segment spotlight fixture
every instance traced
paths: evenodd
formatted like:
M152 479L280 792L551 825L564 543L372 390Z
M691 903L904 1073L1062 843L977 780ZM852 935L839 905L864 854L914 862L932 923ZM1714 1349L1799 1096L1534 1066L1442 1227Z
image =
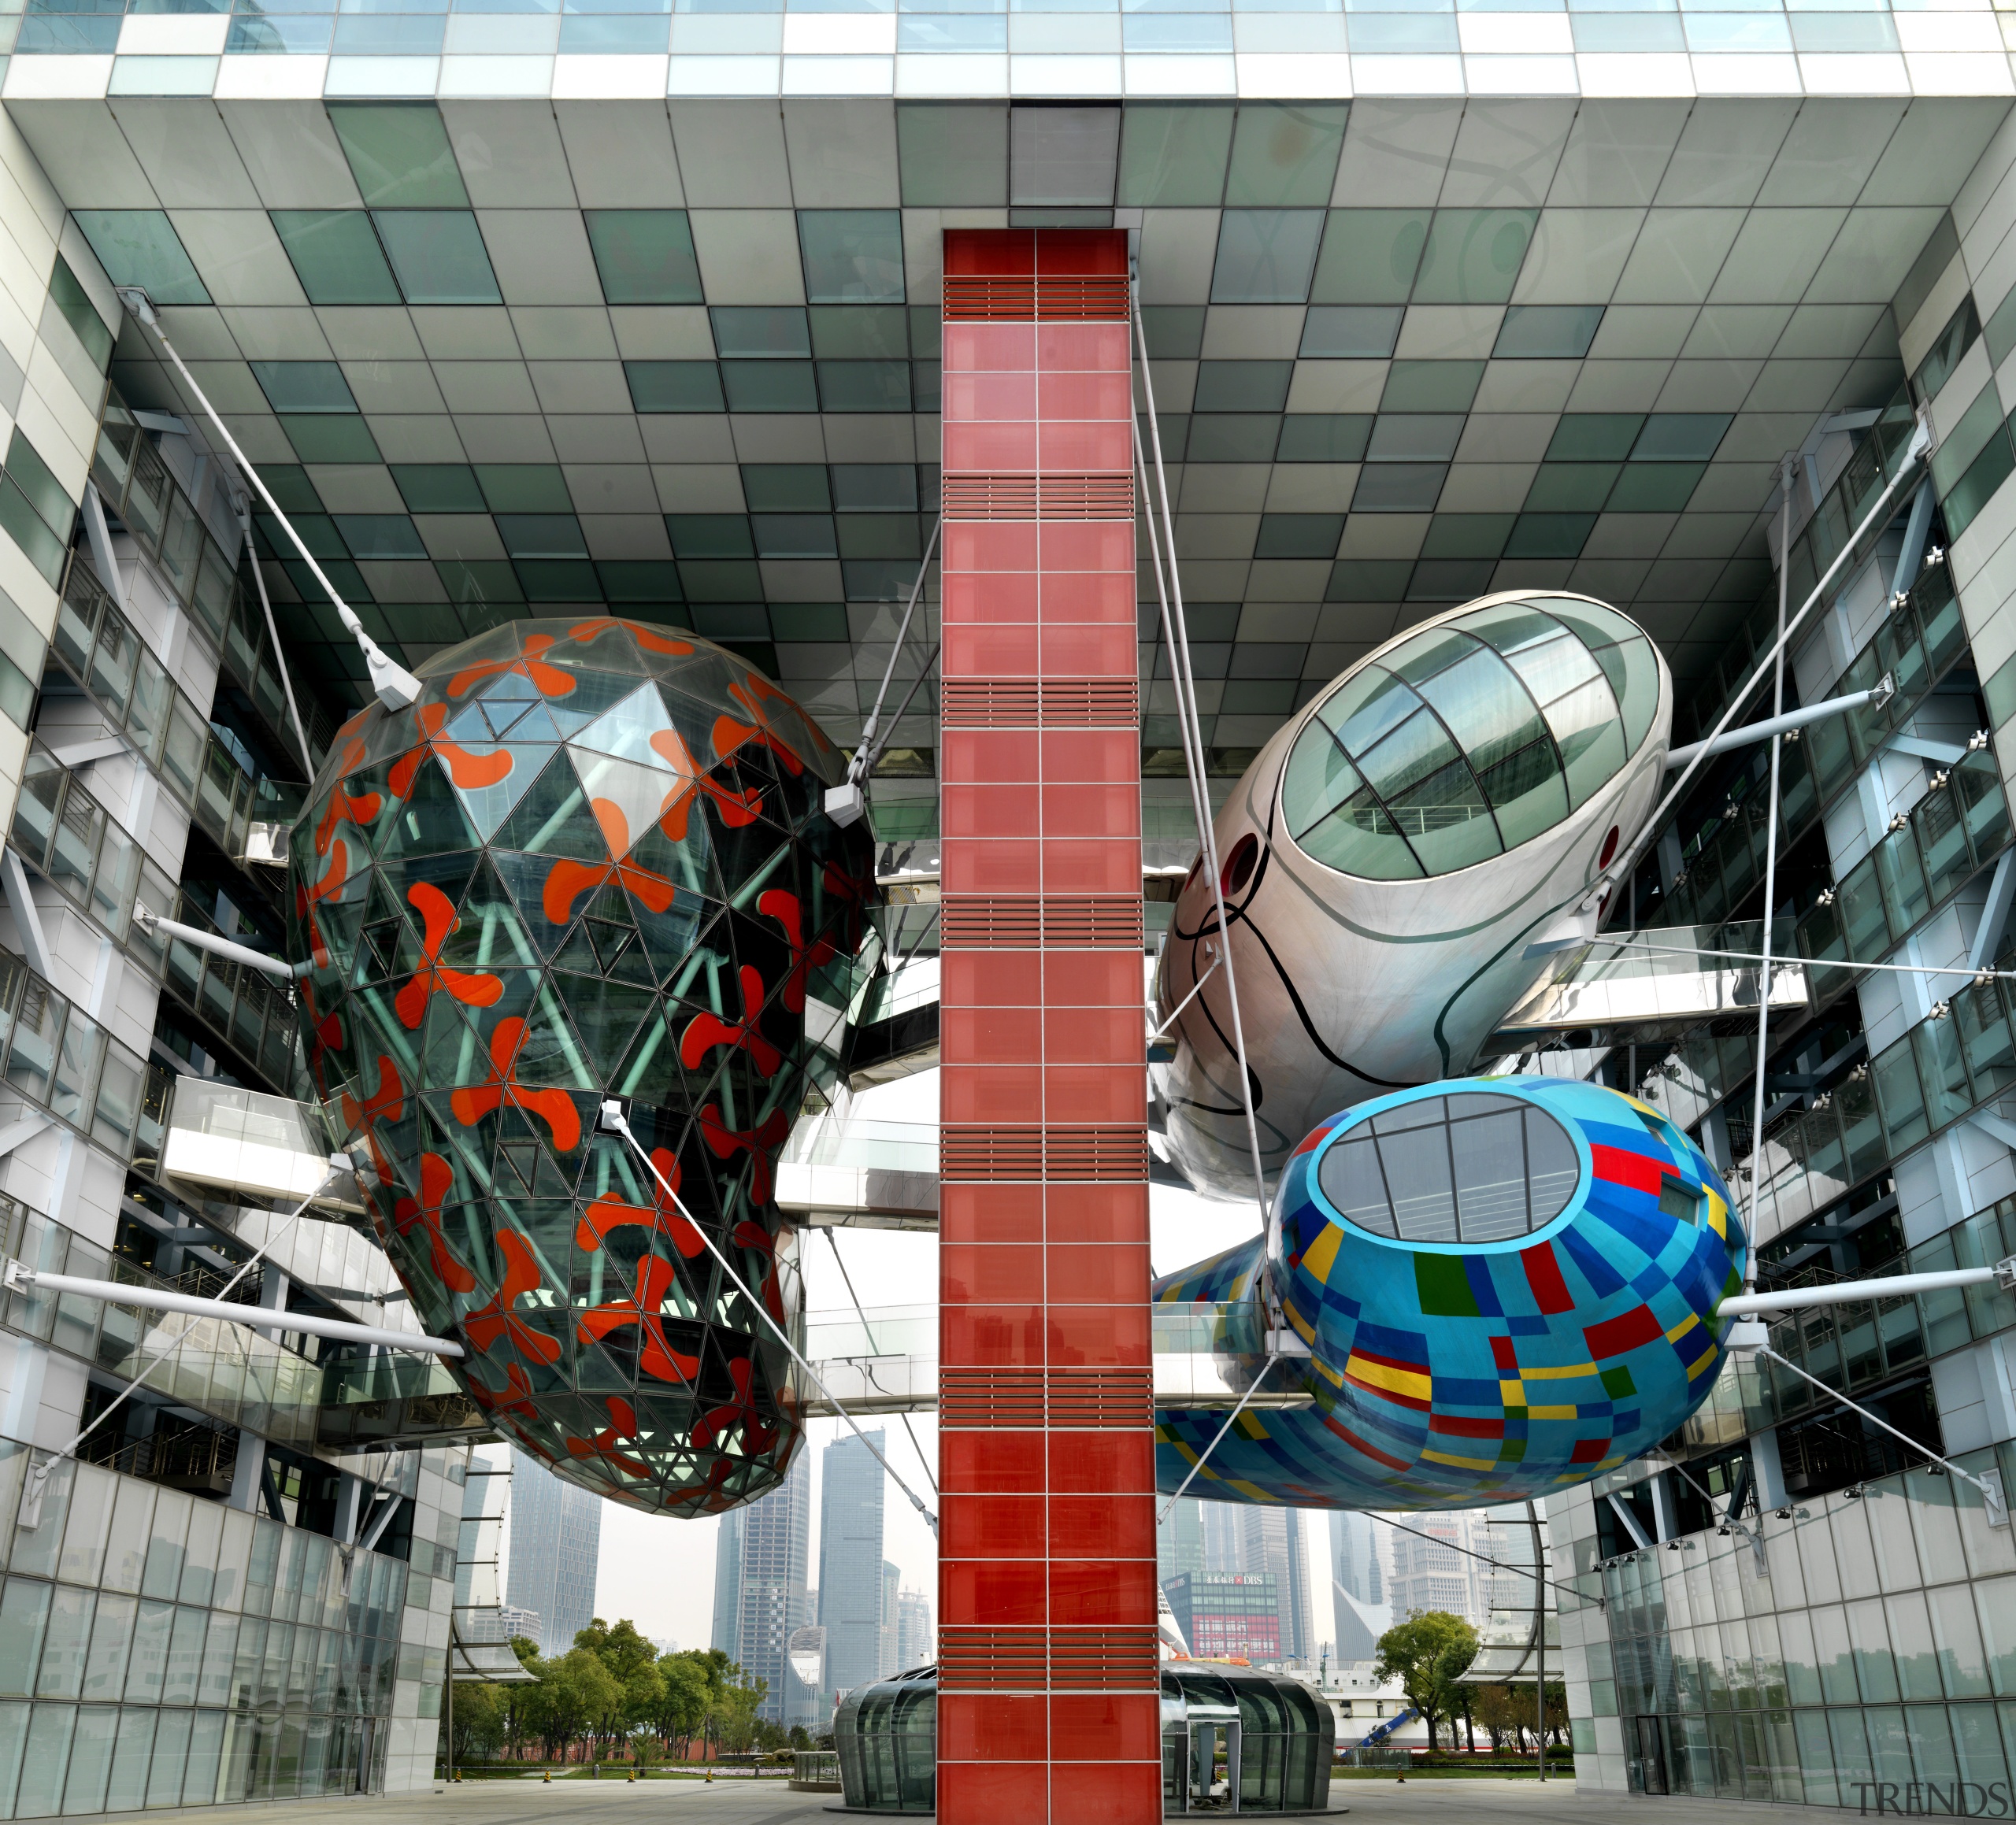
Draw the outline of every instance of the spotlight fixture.
M1857 1501L1862 1500L1865 1493L1864 1486L1858 1483L1848 1486L1843 1491L1846 1499Z
M1775 1511L1776 1518L1784 1520L1791 1520L1793 1517L1793 1510L1790 1506L1781 1508Z

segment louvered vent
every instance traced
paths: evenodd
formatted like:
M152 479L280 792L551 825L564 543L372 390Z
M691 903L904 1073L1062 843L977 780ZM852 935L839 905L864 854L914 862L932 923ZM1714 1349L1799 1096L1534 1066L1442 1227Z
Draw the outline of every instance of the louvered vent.
M1040 945L1083 948L1140 948L1143 942L1141 901L1135 896L953 895L945 896L941 906L941 942L949 947L1033 948Z

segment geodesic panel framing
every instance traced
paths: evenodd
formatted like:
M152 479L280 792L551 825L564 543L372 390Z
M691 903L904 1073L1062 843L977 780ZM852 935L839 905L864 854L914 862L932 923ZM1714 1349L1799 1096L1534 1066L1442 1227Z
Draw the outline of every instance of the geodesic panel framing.
M799 1298L791 1235L773 1203L773 1161L837 1024L873 883L865 833L836 828L820 804L842 761L813 722L759 672L701 639L647 624L600 618L508 623L430 661L419 701L398 713L373 705L344 725L294 835L292 954L313 964L304 983L312 1069L332 1125L359 1157L372 1220L429 1331L458 1338L469 1353L454 1369L502 1428L571 1480L636 1507L684 1514L716 1512L772 1488L802 1438L787 1353L702 1243L702 1225L780 1322L795 1322ZM637 1135L677 1193L675 1203L618 1137L595 1132L602 1098L624 1098Z

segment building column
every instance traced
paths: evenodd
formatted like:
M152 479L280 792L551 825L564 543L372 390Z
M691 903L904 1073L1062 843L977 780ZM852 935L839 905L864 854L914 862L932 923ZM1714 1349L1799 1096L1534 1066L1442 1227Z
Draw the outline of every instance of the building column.
M945 235L942 711L943 799L939 1674L937 1808L944 1825L1147 1825L1161 1815L1140 843L1140 765L1126 235L1110 231L952 230Z

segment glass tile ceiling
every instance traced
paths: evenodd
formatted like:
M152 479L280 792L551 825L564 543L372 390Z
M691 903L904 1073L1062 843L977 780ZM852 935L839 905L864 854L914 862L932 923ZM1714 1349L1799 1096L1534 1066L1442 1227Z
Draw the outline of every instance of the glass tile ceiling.
M693 627L755 658L846 742L872 700L936 504L939 211L1142 212L1142 288L1208 745L1251 749L1370 649L1422 616L1495 590L1575 590L1618 605L1648 628L1684 682L1706 668L1768 576L1760 522L1779 457L1829 412L1887 401L1901 378L1891 301L1936 279L1952 249L1945 211L2008 109L2007 101L1488 102L784 103L267 102L258 111L114 98L83 117L57 103L21 111L20 124L113 280L146 286L199 379L368 625L410 664L498 621L601 603ZM337 694L361 690L358 658L273 524L258 524L267 576L291 649ZM113 380L132 403L195 416L129 325L114 354ZM1173 712L1149 615L1142 623L1147 746L1173 746ZM928 757L936 743L925 690L895 739ZM1403 127L1421 150L1399 168L1389 150Z

